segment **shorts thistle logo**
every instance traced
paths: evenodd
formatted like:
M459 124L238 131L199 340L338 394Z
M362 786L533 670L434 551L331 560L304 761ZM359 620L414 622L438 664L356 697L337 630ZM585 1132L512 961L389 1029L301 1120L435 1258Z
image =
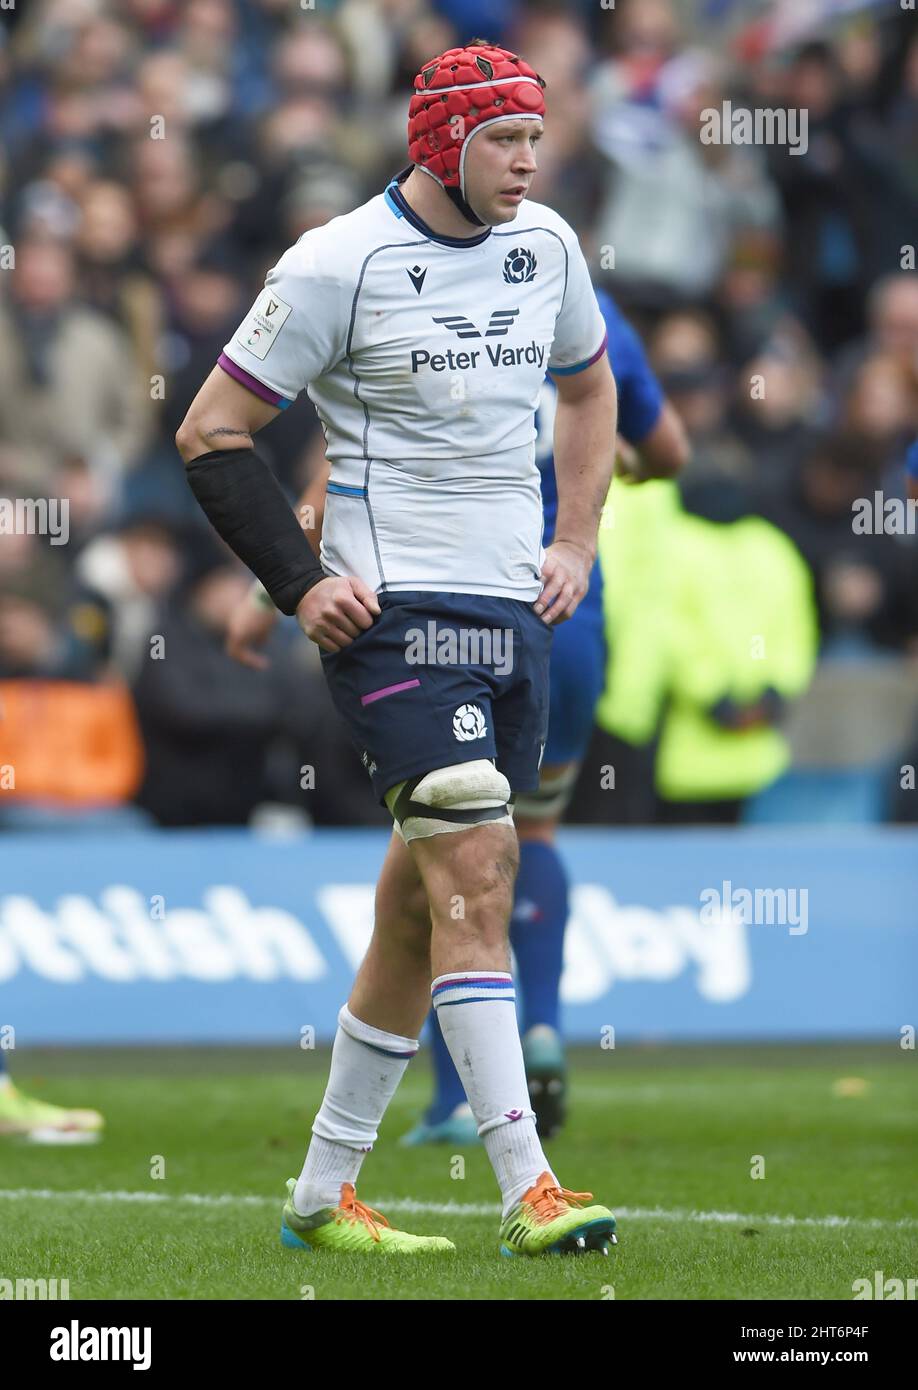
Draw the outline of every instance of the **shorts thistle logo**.
M482 712L478 706L469 704L458 707L453 717L453 732L458 741L470 741L483 737L486 732L485 720Z
M512 250L505 259L503 269L503 277L506 283L515 285L530 281L534 278L537 262L532 252L527 249L518 247Z

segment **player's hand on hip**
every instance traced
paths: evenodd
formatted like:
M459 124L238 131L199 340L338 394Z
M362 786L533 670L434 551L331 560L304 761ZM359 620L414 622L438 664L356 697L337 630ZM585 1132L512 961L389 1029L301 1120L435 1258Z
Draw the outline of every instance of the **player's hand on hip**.
M357 576L324 579L314 586L304 595L297 608L296 615L302 631L324 651L336 652L349 645L361 632L371 627L374 619L381 611L375 592Z
M585 546L563 540L554 542L546 551L542 568L543 589L532 607L547 625L553 626L567 620L572 616L586 592L594 559Z
M279 613L272 603L269 607L263 599L257 596L260 586L255 585L249 591L245 598L232 613L227 629L225 647L227 654L240 663L253 669L262 670L268 667L269 661L266 655L258 649L266 643L274 628Z

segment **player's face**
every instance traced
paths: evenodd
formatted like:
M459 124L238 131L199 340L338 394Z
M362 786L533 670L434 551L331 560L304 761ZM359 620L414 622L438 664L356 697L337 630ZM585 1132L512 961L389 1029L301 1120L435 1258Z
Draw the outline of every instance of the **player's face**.
M490 226L514 221L521 203L528 192L536 171L536 145L542 133L542 120L527 119L515 120L507 119L483 130L470 141L466 162L466 198L483 222Z

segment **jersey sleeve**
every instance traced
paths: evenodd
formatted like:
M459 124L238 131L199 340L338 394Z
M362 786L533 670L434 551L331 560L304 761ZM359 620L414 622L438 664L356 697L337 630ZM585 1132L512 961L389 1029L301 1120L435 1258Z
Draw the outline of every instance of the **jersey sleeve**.
M663 407L664 393L648 362L643 346L636 332L623 316L609 295L599 290L597 297L606 325L608 336L608 354L618 390L618 428L623 437L634 446L640 444L657 424Z
M561 308L556 319L555 332L547 369L555 375L571 375L585 369L601 357L606 348L606 327L596 297L586 262L576 238L572 232L564 240L566 255L566 283Z
M255 394L282 409L290 405L309 383L325 374L345 355L351 298L341 271L332 264L328 249L307 234L286 251L267 276L264 288L217 360L221 367Z

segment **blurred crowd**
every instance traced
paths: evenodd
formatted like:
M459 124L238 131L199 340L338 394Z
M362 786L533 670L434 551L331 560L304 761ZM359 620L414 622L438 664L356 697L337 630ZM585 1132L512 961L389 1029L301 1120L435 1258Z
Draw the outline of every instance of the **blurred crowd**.
M812 574L823 650L918 658L918 536L894 527L856 535L851 510L858 498L903 498L902 459L918 425L918 18L897 3L797 4L790 0L564 0L314 0L32 0L0 15L0 499L68 499L66 538L0 523L0 683L8 716L21 683L17 795L2 802L0 824L25 824L37 800L128 823L243 824L255 814L335 824L387 822L326 698L316 652L284 622L272 640L266 674L236 666L223 652L224 630L250 579L207 529L188 489L173 437L191 401L280 254L303 233L373 197L407 161L404 124L412 78L428 57L478 34L518 51L545 78L548 111L534 195L573 223L594 273L641 331L653 365L691 435L693 458L684 486L734 500L776 524L797 546ZM733 106L806 109L806 147L702 143L701 111ZM322 432L306 394L259 436L292 500L322 460ZM94 748L121 749L104 796Z

